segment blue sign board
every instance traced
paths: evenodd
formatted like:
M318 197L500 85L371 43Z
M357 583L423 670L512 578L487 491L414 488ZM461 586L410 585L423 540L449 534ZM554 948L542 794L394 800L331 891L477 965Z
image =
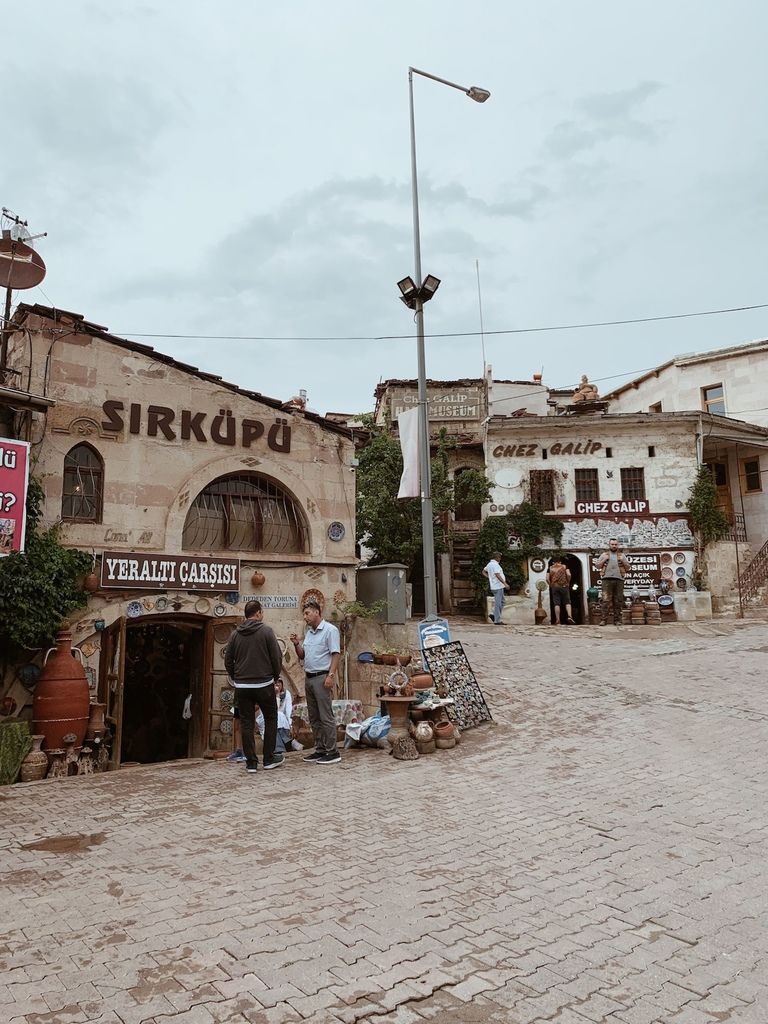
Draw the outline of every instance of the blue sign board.
M434 647L440 646L451 641L449 626L448 621L442 618L430 619L420 621L418 626L420 639L420 645L422 650Z

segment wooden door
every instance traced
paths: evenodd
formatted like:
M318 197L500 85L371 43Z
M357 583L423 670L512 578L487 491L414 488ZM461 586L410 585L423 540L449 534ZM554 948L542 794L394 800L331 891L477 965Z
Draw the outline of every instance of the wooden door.
M205 753L231 749L233 716L231 710L234 693L233 685L226 672L223 655L226 644L235 626L242 622L242 618L238 616L210 620L206 625L203 663L205 675L202 688L202 697L204 710L202 743Z
M728 464L720 461L712 463L712 472L717 491L717 505L726 515L730 523L734 523L734 515L732 499L729 481Z
M106 705L105 718L112 735L111 745L110 768L118 768L120 764L121 747L126 637L126 617L120 617L103 631L99 666L100 672L99 689L100 701Z

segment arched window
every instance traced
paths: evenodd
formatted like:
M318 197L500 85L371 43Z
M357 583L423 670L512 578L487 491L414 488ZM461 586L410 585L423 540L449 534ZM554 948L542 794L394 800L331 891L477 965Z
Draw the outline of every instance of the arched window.
M290 494L273 481L256 473L227 475L214 481L198 494L188 512L184 527L182 544L185 550L254 551L277 553L306 553L309 549L309 530L302 511Z
M102 521L104 466L101 456L90 444L82 443L72 448L65 457L64 462L62 504L61 520L81 522L97 523Z

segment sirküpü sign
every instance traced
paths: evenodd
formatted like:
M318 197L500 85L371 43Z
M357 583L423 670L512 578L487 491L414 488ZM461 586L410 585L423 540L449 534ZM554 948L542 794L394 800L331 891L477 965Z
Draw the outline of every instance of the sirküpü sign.
M240 590L240 560L236 559L119 552L105 552L102 557L101 568L101 589L164 590L211 591L217 590L231 592Z
M25 550L26 508L29 468L29 442L0 438L0 557Z

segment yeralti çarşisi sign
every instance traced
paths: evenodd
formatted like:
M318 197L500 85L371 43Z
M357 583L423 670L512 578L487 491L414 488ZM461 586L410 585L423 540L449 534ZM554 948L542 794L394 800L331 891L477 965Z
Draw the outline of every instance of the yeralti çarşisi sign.
M240 584L240 560L236 559L118 552L105 552L102 557L101 570L101 589L118 589L210 591L238 591Z

